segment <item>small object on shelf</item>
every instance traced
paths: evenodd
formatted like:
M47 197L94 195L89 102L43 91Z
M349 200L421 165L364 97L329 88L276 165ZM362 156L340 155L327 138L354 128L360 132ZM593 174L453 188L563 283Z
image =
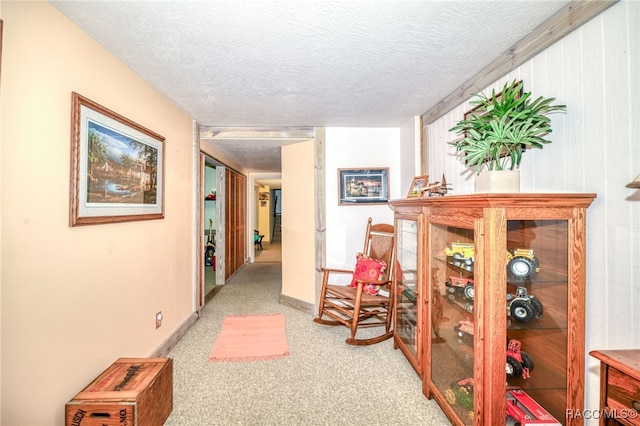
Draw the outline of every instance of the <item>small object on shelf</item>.
M463 292L467 300L474 300L474 280L471 278L469 278L450 276L448 281L445 282L445 285L450 293L454 293L459 290Z
M450 404L458 403L467 409L473 411L474 378L469 377L460 380L452 384L451 388L446 393L445 397Z
M509 274L509 278L513 280L524 280L531 277L540 271L538 258L534 255L534 251L530 249L523 249L519 248L512 251L507 251L507 270Z
M427 194L429 197L434 196L442 196L446 195L449 191L454 189L447 186L445 175L442 175L442 180L438 182L438 181L432 183L428 183L422 190L423 194Z
M507 269L510 280L515 280L522 281L532 277L532 276L540 271L539 260L535 255L533 250L529 249L518 248L506 253ZM458 242L453 244L445 249L445 255L453 259L451 263L455 266L471 271L473 267L475 252L473 243L462 243Z
M561 424L549 413L532 398L520 388L507 389L506 398L507 402L506 407L506 413L507 417L513 419L515 423L524 426L530 425L547 426L560 426Z
M460 342L469 341L473 341L474 331L475 331L474 324L472 321L465 320L461 320L454 326L454 330L459 339Z
M541 319L543 314L543 306L539 299L538 299L533 295L528 294L526 287L518 286L515 295L510 293L507 294L507 309L508 315L523 323L529 322L535 318Z
M507 377L513 379L517 378L530 379L530 372L534 367L534 362L527 352L521 351L521 341L512 338L507 345L505 370ZM460 343L472 344L475 331L475 327L473 321L461 320L453 327Z
M456 243L452 243L451 248L447 247L445 250L445 255L453 258L454 262L452 263L456 266L461 267L464 265L469 267L473 265L474 261L474 243L462 243L458 242Z
M521 350L521 341L514 339L512 339L508 342L506 354L506 373L508 378L517 378L530 379L530 372L534 367L533 361L527 353Z

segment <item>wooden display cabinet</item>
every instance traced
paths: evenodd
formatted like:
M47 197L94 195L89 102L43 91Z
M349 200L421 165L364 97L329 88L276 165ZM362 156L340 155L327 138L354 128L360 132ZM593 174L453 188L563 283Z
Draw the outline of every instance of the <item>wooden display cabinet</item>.
M410 216L419 226L418 242L424 241L417 266L418 288L422 287L417 304L419 328L417 347L422 352L416 356L422 369L423 391L428 398L434 398L454 425L507 425L506 398L507 388L520 388L561 424L578 425L584 422L578 418L566 418L566 409L581 410L584 406L584 385L585 353L584 334L586 211L596 194L475 194L390 201L398 221ZM397 251L399 260L404 246L399 238Z

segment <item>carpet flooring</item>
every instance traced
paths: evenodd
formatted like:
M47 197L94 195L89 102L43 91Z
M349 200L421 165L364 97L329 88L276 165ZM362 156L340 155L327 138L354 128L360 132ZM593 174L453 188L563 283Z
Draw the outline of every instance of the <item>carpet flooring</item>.
M168 354L174 361L174 407L165 426L238 425L292 426L321 425L367 426L418 425L448 425L448 421L434 401L426 399L421 390L421 381L400 350L394 350L392 340L365 347L350 346L344 343L349 334L346 327L325 326L313 323L312 315L279 303L281 288L281 263L255 263L246 265L232 277L203 309L200 318ZM278 311L284 315L290 354L282 359L251 362L210 362L208 357L226 316L271 314Z
M262 250L255 250L255 263L261 263L282 262L282 246L280 242L264 242Z

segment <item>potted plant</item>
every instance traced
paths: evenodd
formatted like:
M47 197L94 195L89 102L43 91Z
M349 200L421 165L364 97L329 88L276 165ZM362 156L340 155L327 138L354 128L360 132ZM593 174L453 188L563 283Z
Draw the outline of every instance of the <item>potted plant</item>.
M476 192L519 192L519 168L523 153L526 148L541 148L551 141L544 138L552 130L549 114L566 111L566 105L551 105L556 99L539 97L532 101L531 92L523 92L523 82L515 80L505 84L501 92L497 94L492 89L491 98L482 93L472 95L471 105L477 105L469 113L450 130L459 134L461 138L448 143L455 147L457 152L462 152L461 161L476 172ZM517 187L511 188L500 185L491 187L496 171L511 171L510 179ZM488 183L489 187L484 186Z

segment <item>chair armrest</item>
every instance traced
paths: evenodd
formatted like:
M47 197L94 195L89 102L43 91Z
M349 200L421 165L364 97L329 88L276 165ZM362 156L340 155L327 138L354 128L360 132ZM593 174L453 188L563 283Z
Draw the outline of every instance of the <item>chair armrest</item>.
M340 269L332 268L321 268L321 271L325 273L339 273L352 274L354 273L353 270Z
M390 283L392 281L390 280L386 280L382 281L378 280L356 279L354 279L355 282L360 283L367 284L386 285Z

